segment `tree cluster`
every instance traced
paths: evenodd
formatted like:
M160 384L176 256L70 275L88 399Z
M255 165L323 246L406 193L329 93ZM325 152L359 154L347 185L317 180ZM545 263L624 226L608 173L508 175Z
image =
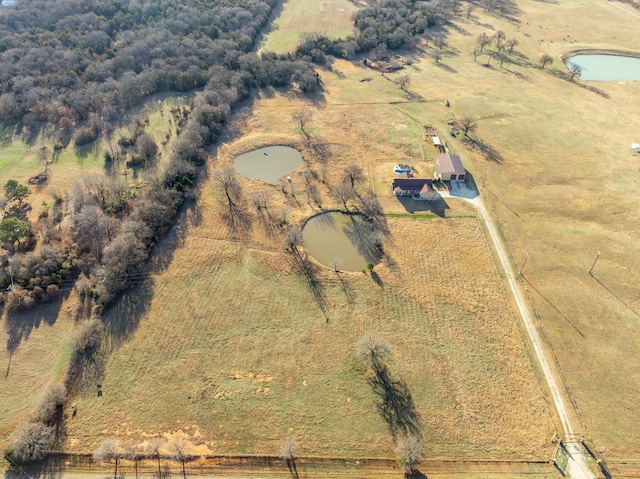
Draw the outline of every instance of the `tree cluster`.
M428 1L402 0L376 0L368 2L368 6L359 10L353 17L355 33L343 39L333 40L322 34L306 34L296 51L297 57L306 58L317 63L323 63L327 54L350 60L358 53L370 52L378 59L384 59L387 50L394 50L414 47L421 39L429 37L429 29L444 22L457 10L459 2L447 0Z

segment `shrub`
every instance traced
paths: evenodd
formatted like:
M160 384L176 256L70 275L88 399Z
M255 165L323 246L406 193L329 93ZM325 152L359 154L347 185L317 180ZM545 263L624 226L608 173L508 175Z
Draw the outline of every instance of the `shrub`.
M53 438L53 429L40 422L28 422L20 425L13 433L10 438L10 444L4 452L5 458L13 464L21 465L44 458Z
M64 405L67 397L67 391L64 385L59 382L51 382L47 386L38 398L34 401L35 416L38 421L48 424L51 423L58 409Z
M78 130L75 137L75 145L79 147L84 146L96 140L98 135L94 129L86 127L83 127Z

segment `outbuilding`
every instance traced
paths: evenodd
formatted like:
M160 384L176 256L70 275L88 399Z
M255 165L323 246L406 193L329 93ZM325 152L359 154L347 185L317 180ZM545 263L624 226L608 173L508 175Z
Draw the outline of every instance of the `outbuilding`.
M466 176L466 172L462 164L460 157L456 155L445 154L437 155L434 177L440 180L464 180Z

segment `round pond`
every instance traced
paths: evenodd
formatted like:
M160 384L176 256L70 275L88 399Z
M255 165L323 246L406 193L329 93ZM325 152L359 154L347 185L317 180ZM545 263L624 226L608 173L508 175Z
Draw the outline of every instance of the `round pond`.
M346 271L361 271L366 269L368 263L377 263L380 259L380 253L375 243L371 228L367 221L361 215L338 212L326 212L311 217L305 224L302 230L302 236L305 247L311 256L324 265Z
M287 174L299 167L303 162L303 158L300 152L293 148L286 146L267 146L244 153L236 157L233 162L234 169L241 175L247 178L258 179L270 184L275 185L279 182L283 175Z
M581 69L580 80L606 81L629 81L640 80L640 58L616 55L594 54L582 54L574 56L567 60L567 66L577 65Z

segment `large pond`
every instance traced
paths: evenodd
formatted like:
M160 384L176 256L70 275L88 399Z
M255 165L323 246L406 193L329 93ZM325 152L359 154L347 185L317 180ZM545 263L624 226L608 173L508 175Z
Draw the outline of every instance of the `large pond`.
M627 81L640 80L640 58L613 55L593 54L594 55L577 55L570 58L567 62L567 66L576 65L581 68L580 80L607 81Z
M368 263L377 263L380 259L380 253L375 243L369 223L360 215L351 215L339 212L325 212L310 218L305 224L302 230L302 236L305 247L311 256L324 265L344 271L359 271L366 270Z
M303 158L300 152L293 148L285 146L267 146L244 153L236 157L233 162L235 170L241 175L247 178L258 179L270 184L275 185L281 180L282 176L293 171L303 163Z

